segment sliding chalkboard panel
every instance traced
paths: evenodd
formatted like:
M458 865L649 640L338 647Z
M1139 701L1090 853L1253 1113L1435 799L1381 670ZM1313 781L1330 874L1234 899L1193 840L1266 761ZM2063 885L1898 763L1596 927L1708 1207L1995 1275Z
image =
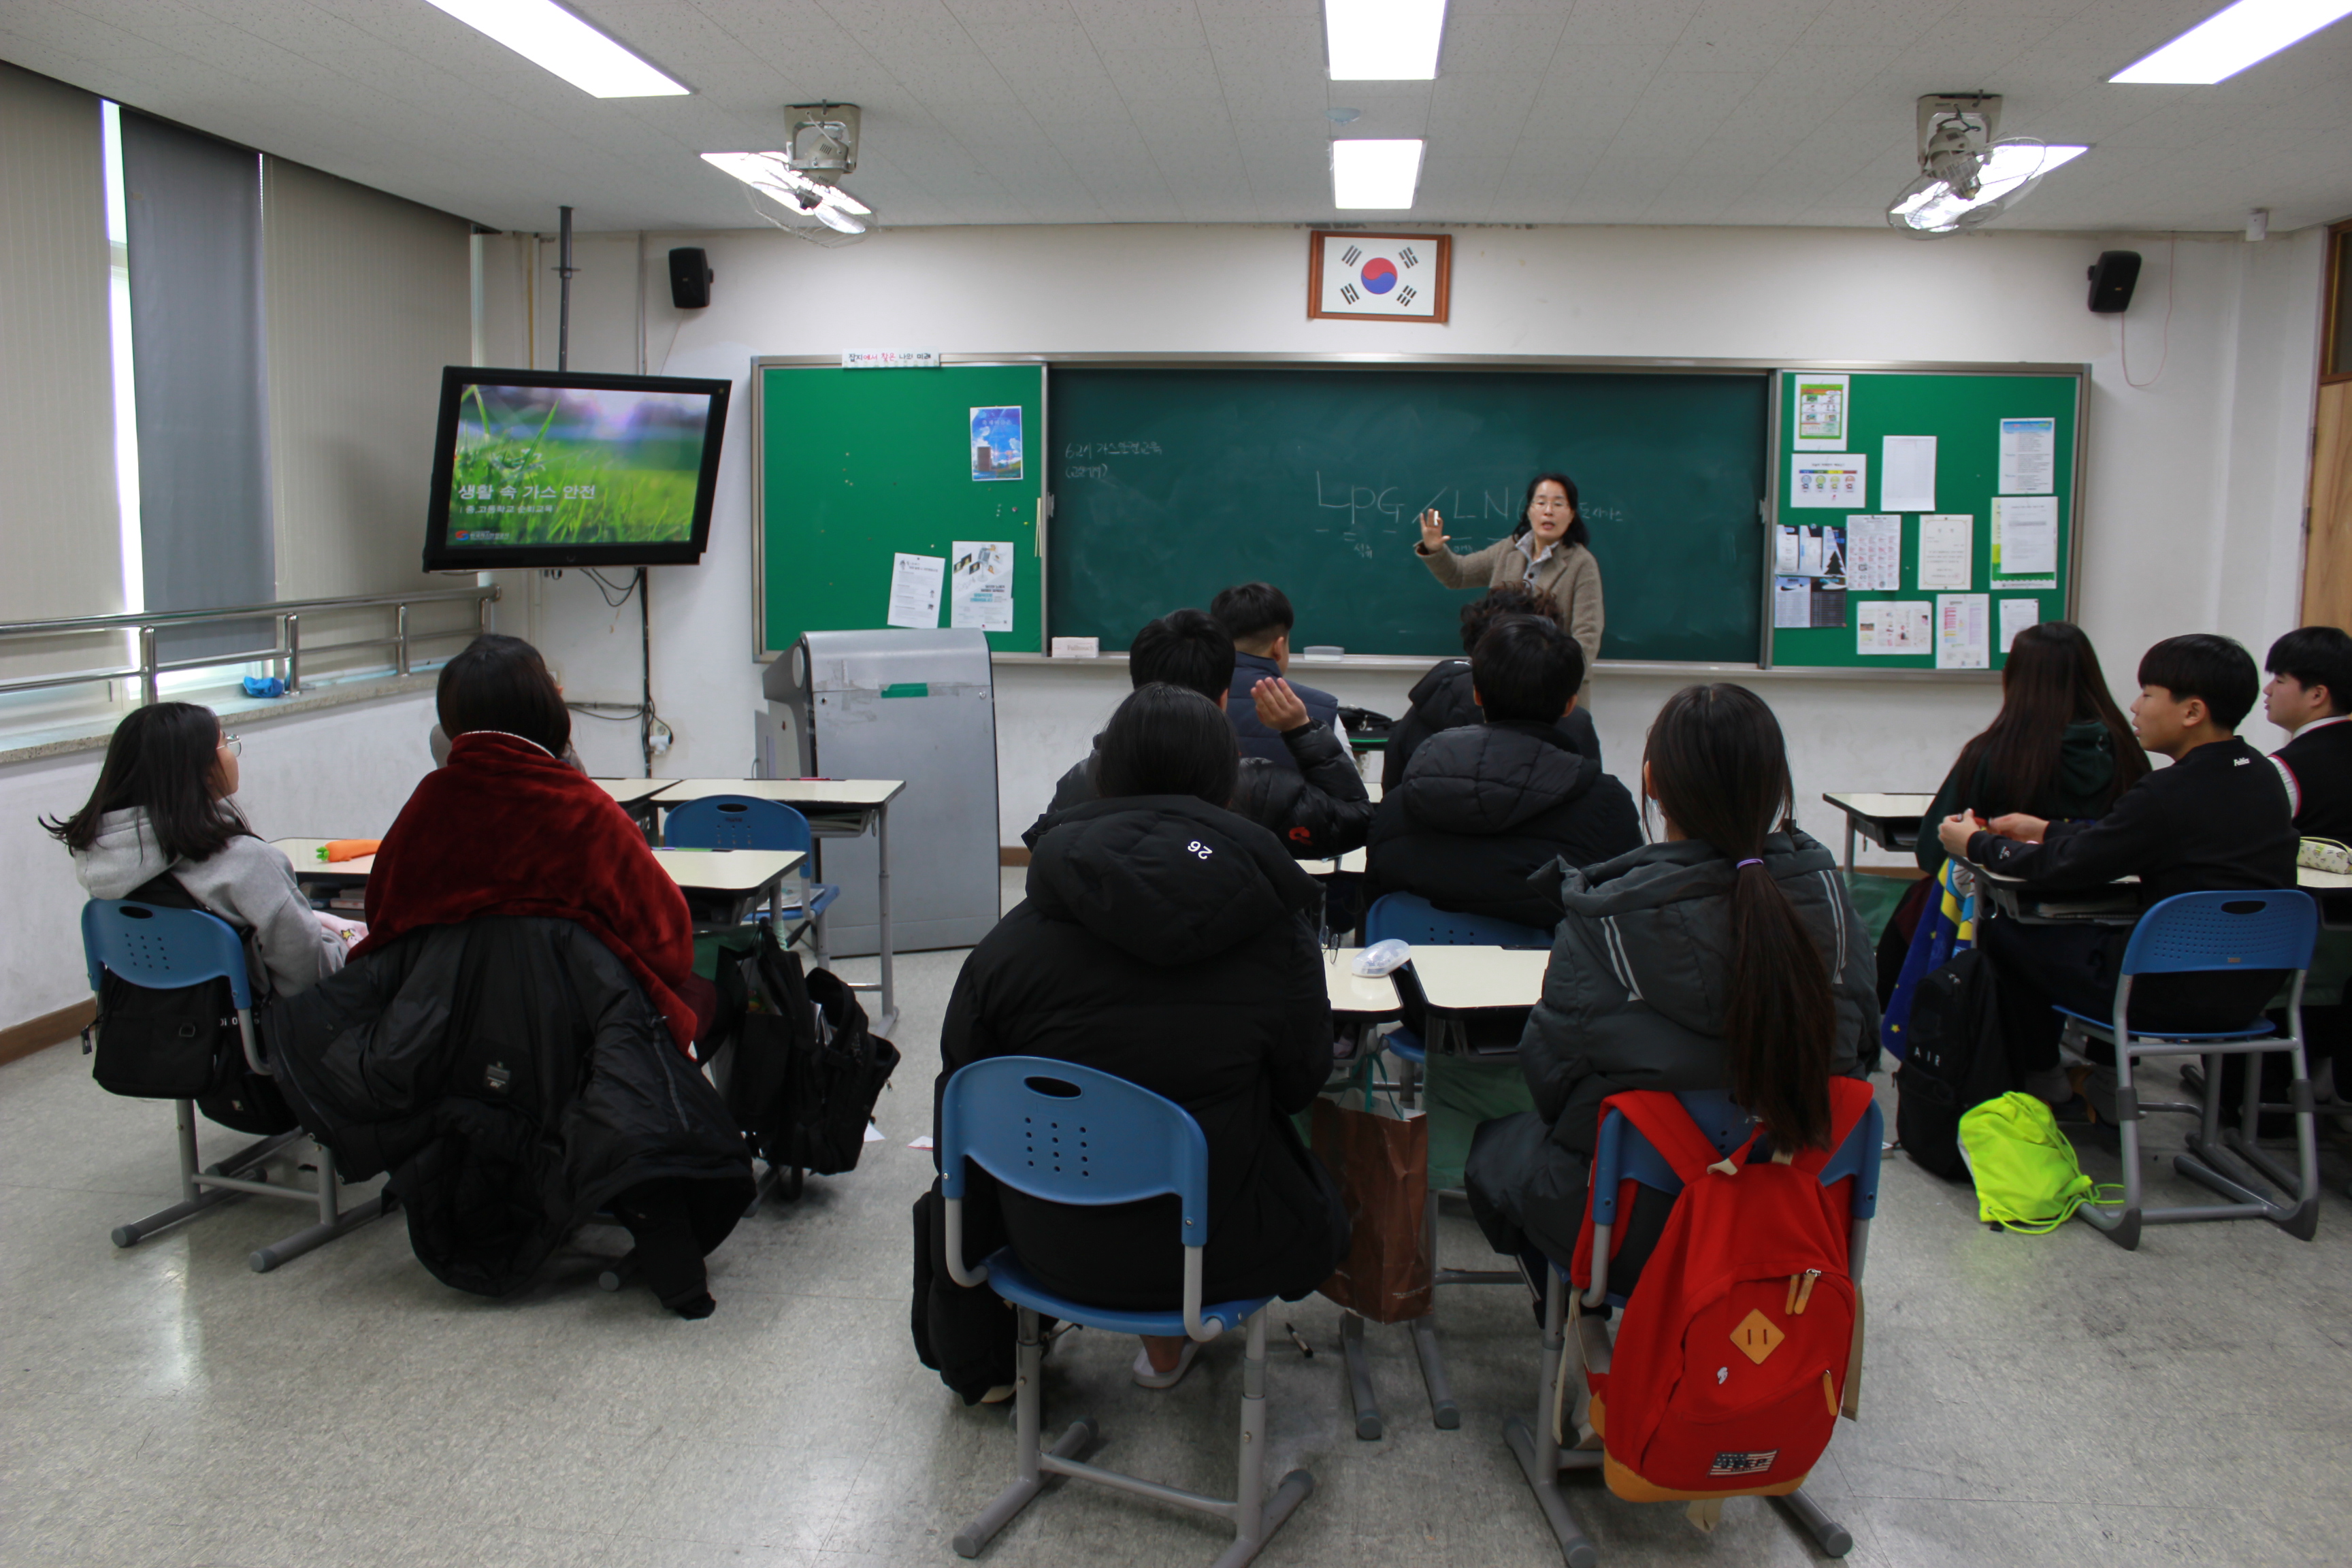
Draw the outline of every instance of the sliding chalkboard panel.
M2000 668L2003 601L2010 602L2011 625L2065 618L2073 613L2083 374L1985 372L1806 372L1780 373L1782 450L1775 456L1780 525L1825 525L1846 528L1851 558L1854 515L1899 517L1900 538L1896 590L1806 595L1826 611L1807 617L1829 625L1772 626L1771 662L1776 666L1843 666L1881 670L1936 668L1935 638L1941 601L1957 594L1981 599L1987 668ZM1847 380L1844 449L1865 461L1863 492L1850 508L1795 506L1797 464L1822 454L1796 451L1798 388L1827 378ZM2038 473L2011 473L2011 493L2049 504L2056 514L2051 569L1996 574L1992 535L1993 502L2004 493L2001 457L2004 423L2047 421L2050 450ZM1887 506L1887 438L1934 437L1933 506ZM1925 606L1927 641L1916 653L1864 652L1859 624L1881 604ZM1966 520L1966 582L1934 573L1923 587L1921 552L1924 525L1930 515Z
M1105 651L1124 649L1140 624L1180 605L1204 606L1221 586L1260 578L1283 587L1298 613L1294 645L1339 645L1353 654L1444 655L1458 649L1458 608L1475 595L1442 588L1412 553L1418 511L1432 504L1444 510L1454 549L1467 552L1510 534L1530 477L1555 468L1575 478L1606 592L1604 658L1753 662L1759 654L1769 375L1759 373L1664 374L1339 368L1057 369L1052 371L1049 483L1055 496L1046 562L1051 633L1100 637Z

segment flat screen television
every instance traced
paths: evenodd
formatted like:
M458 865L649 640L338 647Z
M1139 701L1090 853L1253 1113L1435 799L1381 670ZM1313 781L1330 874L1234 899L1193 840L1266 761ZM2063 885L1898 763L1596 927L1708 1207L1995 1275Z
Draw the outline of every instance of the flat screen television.
M729 381L449 366L444 369L424 564L428 571L540 566L635 566L694 563L705 551L731 384Z

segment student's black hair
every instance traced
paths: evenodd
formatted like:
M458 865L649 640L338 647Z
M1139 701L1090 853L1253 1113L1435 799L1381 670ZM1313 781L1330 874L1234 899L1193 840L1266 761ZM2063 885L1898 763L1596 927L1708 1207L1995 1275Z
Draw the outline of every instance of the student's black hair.
M1462 647L1465 655L1474 652L1480 638L1497 618L1507 616L1535 616L1559 622L1557 601L1549 594L1523 586L1512 585L1491 589L1484 597L1464 605L1460 613Z
M1131 683L1137 689L1158 681L1178 686L1214 700L1230 690L1235 662L1234 641L1225 629L1203 611L1185 607L1140 627L1129 646L1129 665Z
M1209 612L1236 643L1268 639L1294 629L1296 617L1291 604L1281 589L1264 582L1254 582L1223 588L1213 599Z
M160 852L170 861L203 862L237 837L254 834L234 805L215 794L222 774L220 722L211 709L183 702L159 702L135 710L122 720L110 738L96 786L86 804L68 818L41 818L43 828L75 850L89 850L100 834L100 817L111 811L142 806Z
M1525 721L1549 724L1559 720L1583 681L1584 658L1580 646L1551 619L1529 616L1499 617L1491 625L1472 653L1473 687L1486 721Z
M1571 510L1571 521L1563 537L1564 544L1589 545L1590 534L1581 511L1578 488L1572 479L1563 473L1548 471L1537 475L1530 480L1523 500L1521 515L1512 537L1516 538L1531 531L1529 514L1537 488L1547 481L1561 485Z
M502 732L533 742L559 759L564 757L571 742L571 719L563 697L537 648L522 639L488 632L478 637L443 668L436 687L436 710L440 725L452 741L467 732L481 731Z
M2352 636L2333 626L2308 626L2286 633L2272 644L2263 667L2269 674L2288 676L2307 690L2324 687L2328 694L2331 714L2343 715L2352 711Z
M1686 838L1702 841L1736 865L1729 884L1731 963L1721 981L1726 994L1725 1030L1732 1098L1774 1134L1777 1147L1827 1148L1831 1118L1827 1083L1837 1013L1827 963L1777 879L1761 861L1768 835L1792 827L1793 789L1782 731L1769 706L1746 688L1726 683L1685 688L1668 700L1652 724L1644 756L1645 774L1664 814Z
M2215 634L2190 633L2164 639L2146 650L2137 668L2139 685L2167 689L2177 703L2193 697L2203 700L2211 721L2221 729L2233 732L2259 697L2260 678L2250 652L2233 639Z
M2096 719L2106 729L2116 766L2109 786L2096 804L2099 814L2149 771L2147 759L2110 693L2093 644L2080 627L2066 622L2044 622L2021 630L2009 651L2001 675L2002 706L1990 725L1963 747L1955 771L1969 796L1958 804L1988 818L2016 812L2045 814L2059 771L2064 730L2071 722Z
M1238 779L1239 755L1233 731L1224 714L1197 691L1165 682L1154 682L1137 689L1117 710L1098 740L1096 770L1097 791L1105 798L1152 795L1191 795L1222 807L1230 802Z

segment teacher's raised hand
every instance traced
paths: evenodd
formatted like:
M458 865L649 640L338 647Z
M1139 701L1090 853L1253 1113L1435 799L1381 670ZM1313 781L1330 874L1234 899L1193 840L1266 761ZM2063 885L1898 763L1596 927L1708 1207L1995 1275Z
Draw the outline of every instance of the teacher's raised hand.
M1442 515L1434 508L1423 510L1418 520L1422 536L1421 546L1425 552L1433 554L1447 544L1450 536L1444 533Z

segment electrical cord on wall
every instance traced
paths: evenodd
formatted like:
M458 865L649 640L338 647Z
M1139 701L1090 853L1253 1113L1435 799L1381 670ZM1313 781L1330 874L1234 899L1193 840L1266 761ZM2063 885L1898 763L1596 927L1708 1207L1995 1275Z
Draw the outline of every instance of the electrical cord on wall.
M650 676L650 620L646 570L639 567L630 583L616 585L593 568L583 568L610 607L620 608L634 594L639 605L641 616L641 701L634 707L599 701L567 701L566 707L586 717L612 721L637 721L640 729L640 752L646 777L652 778L654 757L667 752L677 739L674 728L659 716L653 695Z
M2133 381L2128 366L2128 346L2126 316L2116 316L2120 366L2126 384L2134 389L2145 390L2153 386L2160 379L2168 362L2169 333L2174 306L2178 234L2170 237L2168 254L2167 277L2167 303L2162 333L2162 350L2157 372L2145 383Z

